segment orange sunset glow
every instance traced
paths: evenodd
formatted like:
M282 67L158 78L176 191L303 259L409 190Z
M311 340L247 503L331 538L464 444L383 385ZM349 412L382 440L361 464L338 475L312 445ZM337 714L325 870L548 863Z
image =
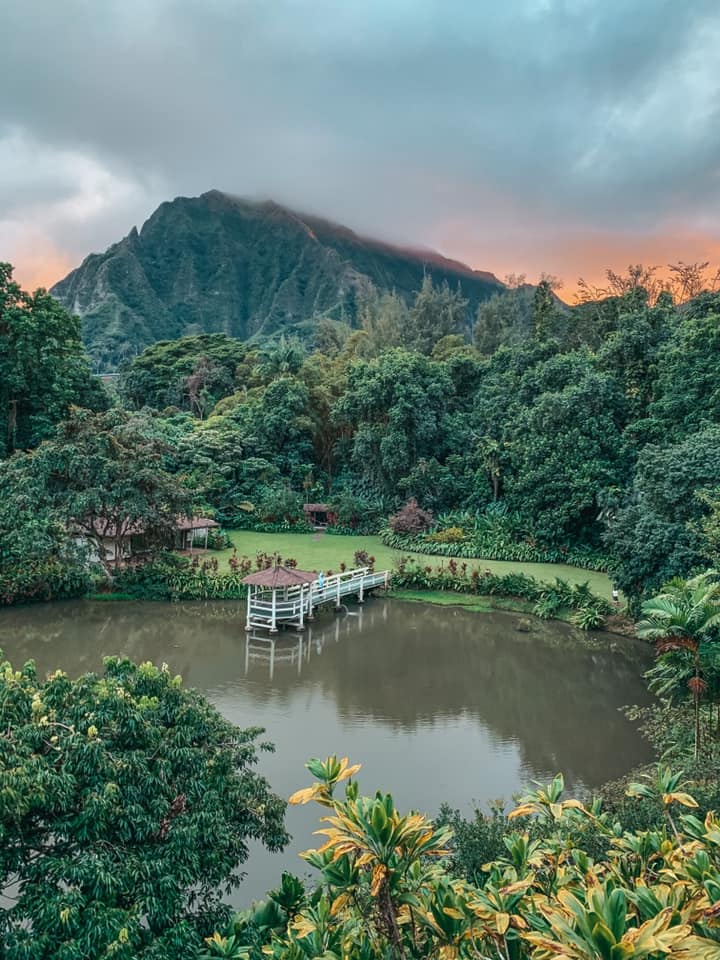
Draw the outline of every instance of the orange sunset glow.
M601 233L589 231L558 235L539 250L530 244L494 250L473 239L470 230L455 222L451 234L444 228L439 231L441 252L466 263L474 269L491 271L501 280L510 274L526 274L528 282L535 282L543 272L559 277L563 284L559 294L567 303L572 303L578 290L577 281L582 278L592 285L602 287L607 268L622 271L631 263L657 266L659 275L667 274L667 265L681 261L686 263L710 261L711 273L720 263L720 238L705 232L694 232L681 228L657 235L631 236L624 233ZM14 278L24 289L49 288L67 275L80 261L57 249L20 251L14 260Z

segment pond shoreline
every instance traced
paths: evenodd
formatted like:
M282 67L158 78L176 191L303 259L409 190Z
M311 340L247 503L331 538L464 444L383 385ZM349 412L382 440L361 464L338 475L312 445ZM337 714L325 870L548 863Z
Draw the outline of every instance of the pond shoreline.
M455 591L428 590L399 588L391 589L385 595L388 599L409 602L429 603L435 606L456 607L475 613L510 612L541 621L544 621L533 612L533 603L518 597L506 597L460 593ZM634 621L620 612L607 617L599 631L630 639L636 639ZM139 603L146 602L143 598L122 594L96 592L79 599L95 602L118 603ZM568 610L546 619L572 625L572 611ZM158 602L174 605L178 602L193 602L189 601L159 600Z
M391 590L387 593L388 598L410 602L422 602L440 606L457 607L476 613L509 612L519 614L540 621L544 620L533 612L533 604L521 598L465 594L452 591L419 590L401 589ZM602 632L630 639L637 639L633 620L620 612L607 617L603 626L597 631L589 632ZM546 619L572 624L571 610Z

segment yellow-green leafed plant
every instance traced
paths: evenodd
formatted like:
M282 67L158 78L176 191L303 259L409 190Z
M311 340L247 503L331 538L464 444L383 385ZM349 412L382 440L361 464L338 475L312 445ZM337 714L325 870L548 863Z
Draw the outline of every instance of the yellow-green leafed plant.
M308 763L318 782L291 797L293 803L317 802L326 810L319 833L325 842L301 856L319 872L320 883L310 894L286 875L281 890L269 894L280 920L258 924L248 960L423 960L720 960L720 821L711 813L702 821L690 812L652 832L625 833L607 820L595 802L589 808L578 800L564 797L562 777L522 798L513 815L527 828L507 835L504 856L484 867L488 877L479 885L450 875L445 855L452 841L451 833L417 812L400 813L390 795L361 796L353 776L360 766L333 757ZM681 777L661 768L653 781L631 787L629 793L640 798L661 798L668 808L677 804L690 811L696 802L681 787ZM611 853L596 861L581 847L584 829L602 833ZM243 957L243 927L236 924L234 950ZM345 796L337 796L337 786L345 782ZM267 910L260 904L255 916L265 917ZM257 930L264 931L258 947Z

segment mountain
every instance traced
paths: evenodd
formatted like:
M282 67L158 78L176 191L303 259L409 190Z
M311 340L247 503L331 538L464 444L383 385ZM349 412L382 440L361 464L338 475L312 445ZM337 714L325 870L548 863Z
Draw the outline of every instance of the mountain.
M314 320L322 316L353 322L357 297L371 285L409 298L421 285L424 271L436 281L460 286L469 303L469 312L503 286L492 274L477 271L430 250L407 249L357 235L352 230L316 217L298 213L273 202L251 202L213 190L195 198L177 198L160 206L138 232L136 228L102 254L91 254L50 292L83 320L83 338L99 369L112 369L123 357L137 353L150 343L194 333L221 332L243 339L271 337L287 330L307 334Z

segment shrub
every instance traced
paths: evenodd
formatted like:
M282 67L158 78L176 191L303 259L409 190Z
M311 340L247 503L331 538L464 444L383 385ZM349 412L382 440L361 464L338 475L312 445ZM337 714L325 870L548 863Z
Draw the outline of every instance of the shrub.
M574 610L578 613L577 625L584 629L595 629L602 625L605 613L609 612L610 607L607 601L593 594L583 585L577 588L558 577L553 584L542 583L522 573L513 573L500 576L488 571L473 570L469 572L466 564L451 559L446 566L432 567L414 559L403 557L393 574L392 582L394 587L427 590L447 590L484 596L498 596L518 598L534 603L533 613L543 619L556 616L563 610Z
M461 542L469 538L463 528L454 526L448 528L436 531L428 536L428 540L435 543L454 543Z
M209 533L207 545L209 550L223 550L232 547L232 542L228 534L223 529Z
M587 546L543 547L534 542L508 539L488 539L484 534L474 533L464 541L442 542L431 536L394 532L389 526L379 533L385 545L397 550L439 556L469 559L480 559L543 563L560 563L603 572L611 571L612 564L611 558Z
M354 564L356 568L361 567L368 567L371 571L374 570L374 565L376 561L376 558L363 549L354 552Z
M431 512L423 510L418 504L415 498L411 498L398 512L389 518L389 525L392 531L397 534L418 534L426 531L433 525L433 516Z

